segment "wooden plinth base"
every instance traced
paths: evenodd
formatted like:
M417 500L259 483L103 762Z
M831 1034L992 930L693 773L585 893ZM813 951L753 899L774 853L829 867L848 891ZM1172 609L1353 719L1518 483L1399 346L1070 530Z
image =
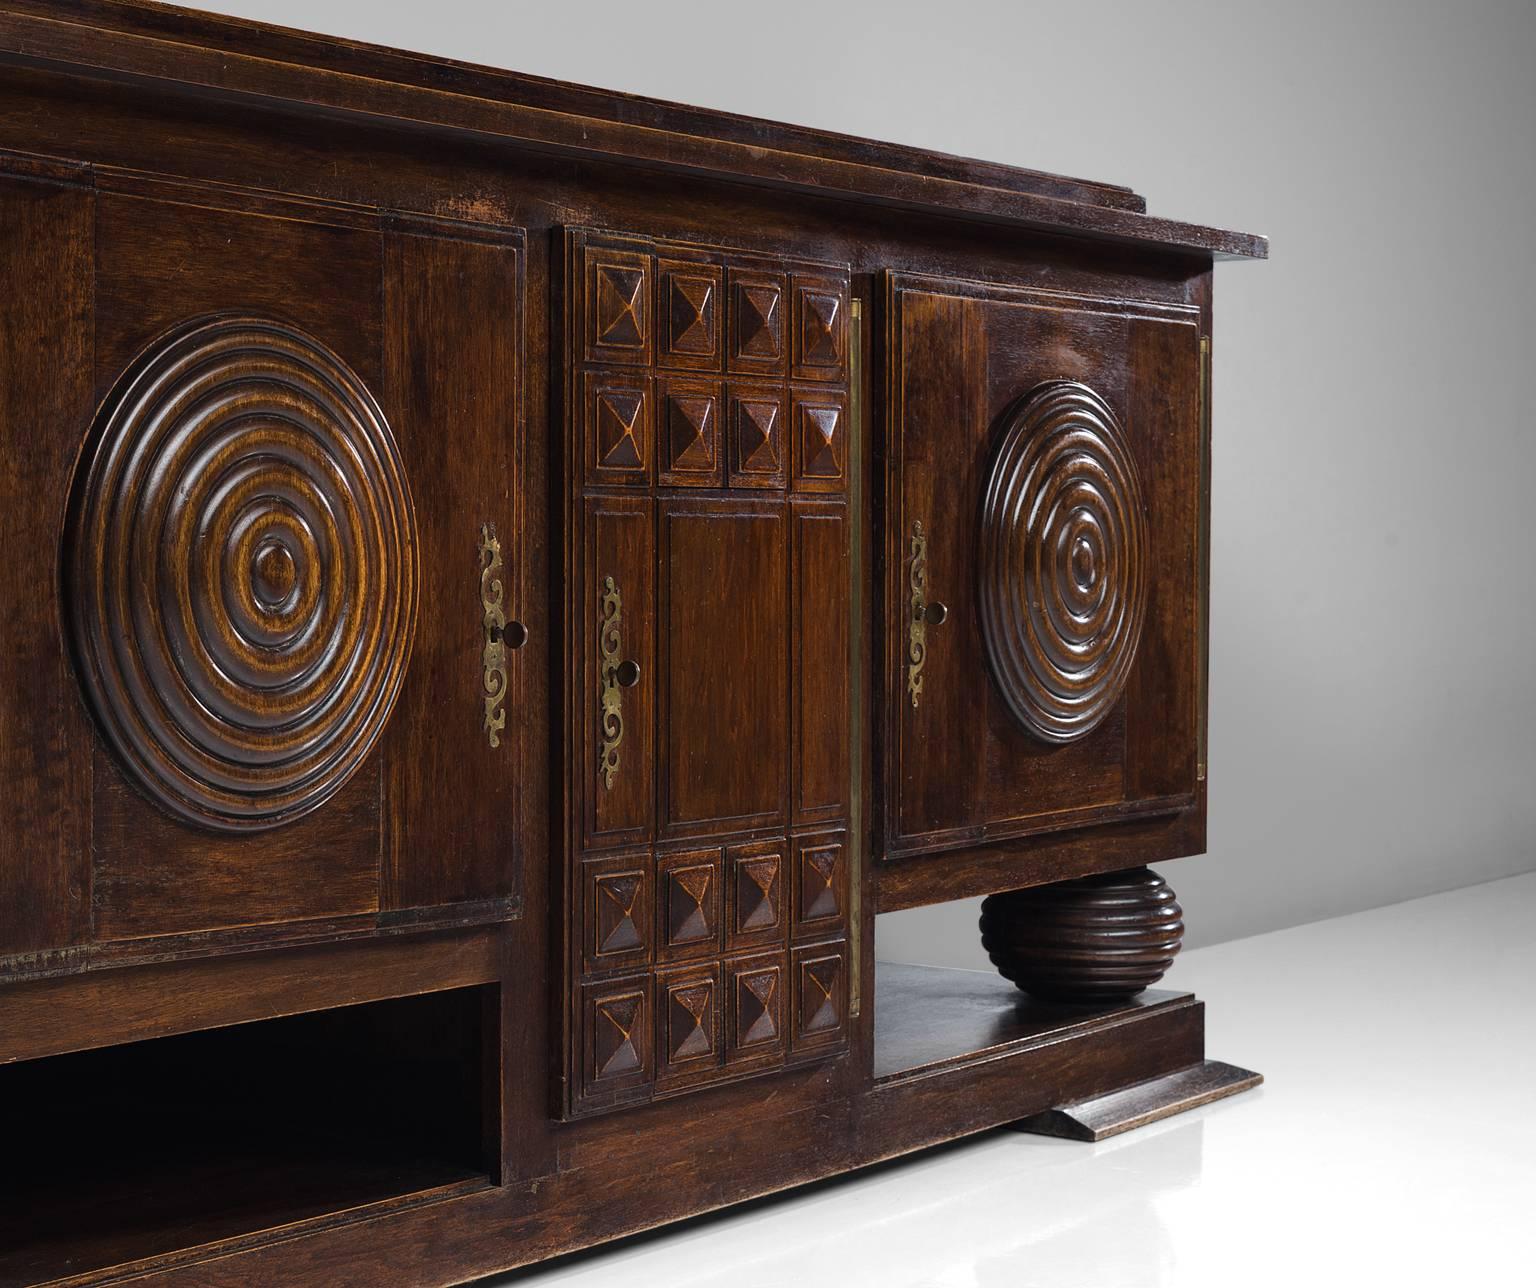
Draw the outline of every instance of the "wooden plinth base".
M574 1123L559 1123L533 1110L509 1141L500 1176L430 1173L409 1158L380 1183L374 1172L355 1176L330 1157L324 1168L278 1133L242 1156L230 1134L217 1161L242 1178L245 1188L211 1179L197 1149L161 1158L146 1201L125 1210L103 1168L71 1169L63 1157L48 1195L37 1192L37 1174L27 1173L31 1210L53 1203L53 1219L0 1236L0 1284L60 1282L75 1288L132 1279L139 1288L248 1288L252 1284L324 1284L329 1288L368 1288L381 1283L436 1288L496 1273L864 1167L995 1127L1076 1118L1075 1133L1091 1140L1251 1085L1257 1076L1205 1061L1204 1005L1187 993L1156 989L1104 1004L1068 1004L1031 998L994 973L881 963L852 1052L835 1063L786 1070L769 1084L720 1087L701 1099L684 1133L661 1105ZM82 1214L112 1212L98 1235ZM538 1082L533 1056L517 1075Z
M1199 1064L1100 1096L1038 1113L1010 1125L1014 1130L1090 1142L1096 1142L1255 1087L1264 1081L1260 1074L1218 1061L1205 1060Z

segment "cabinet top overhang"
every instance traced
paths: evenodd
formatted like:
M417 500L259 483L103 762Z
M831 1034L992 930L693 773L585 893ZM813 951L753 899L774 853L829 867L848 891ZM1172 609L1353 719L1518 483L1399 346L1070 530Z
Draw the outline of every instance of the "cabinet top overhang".
M1148 216L1143 198L1127 188L587 87L140 0L0 0L0 66L30 67L339 118L438 130L511 148L620 164L1088 239L1221 259L1268 257L1265 237Z

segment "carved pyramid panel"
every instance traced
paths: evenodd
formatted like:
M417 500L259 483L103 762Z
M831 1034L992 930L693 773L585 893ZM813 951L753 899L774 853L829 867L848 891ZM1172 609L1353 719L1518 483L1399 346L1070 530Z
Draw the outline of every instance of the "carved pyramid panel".
M649 976L642 976L593 986L583 990L582 1022L583 1052L583 1094L620 1102L644 1095L652 1074Z
M846 1013L845 947L839 943L794 950L792 957L792 968L794 1012L792 1047L796 1052L839 1041Z
M729 847L727 853L730 906L728 912L728 945L732 948L783 942L785 923L784 895L785 871L782 847L774 843L756 843Z
M731 346L728 365L732 371L751 372L779 372L784 369L785 345L785 279L783 274L733 270L731 274Z
M588 970L625 968L650 961L651 881L648 856L641 855L589 860L584 865L584 954Z
M741 385L733 383L730 388L730 460L729 481L732 486L758 488L782 488L784 481L783 441L784 405L782 393L774 386Z
M784 969L782 956L760 955L733 961L727 965L729 1008L725 1059L729 1066L781 1058L784 1048Z
M846 885L843 863L843 845L840 839L795 838L795 932L824 934L838 925L843 919L843 891Z
M808 392L795 391L794 397L795 483L800 490L839 491L844 485L845 442L847 431L846 404L841 395L831 390L815 390Z
M589 474L596 481L645 484L649 476L651 449L650 411L651 403L649 384L644 378L626 373L594 373L587 377L585 401L586 435L589 446Z
M660 403L663 409L663 456L658 480L662 485L718 487L721 483L720 430L720 390L717 382L688 378L672 378L661 383Z
M661 284L661 342L658 360L663 366L719 370L722 353L722 329L720 325L722 268L713 264L662 260L658 266Z
M589 361L647 364L651 357L650 299L651 265L649 256L610 248L591 251L587 266L586 357Z
M660 862L658 876L660 893L659 910L661 923L658 939L660 956L671 959L717 953L720 947L722 922L721 857L718 849L669 856Z
M658 975L659 1016L657 1054L659 1083L708 1073L721 1063L717 967L711 964Z
M832 278L796 274L793 284L793 355L792 374L797 380L836 379L842 374L846 357L846 288L842 281Z

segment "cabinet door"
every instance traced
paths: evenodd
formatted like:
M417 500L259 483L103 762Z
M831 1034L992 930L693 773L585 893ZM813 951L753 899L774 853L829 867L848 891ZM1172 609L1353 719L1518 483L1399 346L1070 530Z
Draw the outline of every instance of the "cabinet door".
M1190 804L1196 787L1198 559L1200 474L1199 329L1196 311L1071 297L944 280L892 277L887 286L890 401L887 492L886 797L888 856L948 850L1130 814L1169 812Z
M486 918L511 912L517 893L515 748L524 729L513 649L520 640L521 234L516 230L393 217L272 196L103 173L92 196L69 195L73 223L57 222L59 272L93 282L58 338L55 369L33 373L32 388L55 417L49 433L80 452L71 477L58 461L37 499L55 507L71 686L88 718L47 725L71 732L69 807L60 835L72 849L73 939L124 940L346 918L362 926L393 913L472 902Z
M577 1117L840 1055L848 1037L849 814L848 291L847 267L582 229L564 238L564 402L573 564L566 618L576 648L572 671L571 854L565 887L568 919L564 1108Z

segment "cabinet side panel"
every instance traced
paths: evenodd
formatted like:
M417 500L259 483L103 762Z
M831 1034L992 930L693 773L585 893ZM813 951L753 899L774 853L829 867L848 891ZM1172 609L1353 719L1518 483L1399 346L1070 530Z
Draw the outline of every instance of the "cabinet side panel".
M91 415L91 354L93 194L84 188L6 178L0 181L0 293L6 301L6 325L0 329L0 488L6 499L4 526L9 557L0 562L0 608L7 624L7 643L0 658L0 956L81 942L90 932L90 879L86 816L89 781L89 737L67 666L56 603L58 539L73 459Z
M385 395L416 496L420 570L420 624L410 671L384 742L386 819L383 907L402 908L510 898L519 891L518 816L521 757L527 753L521 677L530 650L501 647L499 676L485 671L485 597L511 622L522 621L520 483L521 264L518 245L464 240L423 229L385 238ZM487 685L507 691L487 702Z

